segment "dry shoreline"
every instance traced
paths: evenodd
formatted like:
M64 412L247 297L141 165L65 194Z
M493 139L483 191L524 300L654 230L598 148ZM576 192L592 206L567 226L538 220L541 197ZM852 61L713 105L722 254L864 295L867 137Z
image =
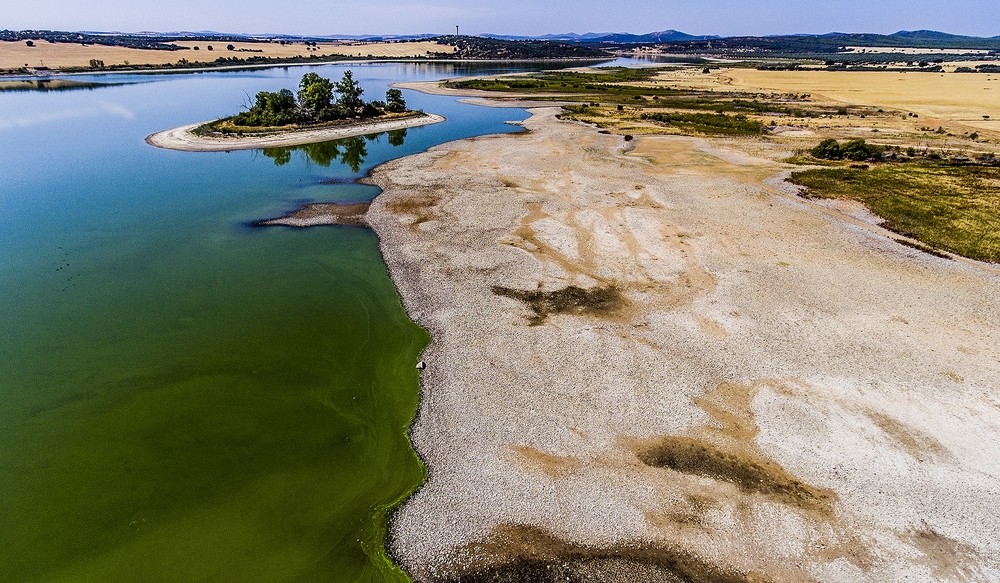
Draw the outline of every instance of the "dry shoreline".
M487 580L678 581L777 581L988 580L1000 578L1000 517L985 511L1000 493L1000 342L1000 277L973 265L942 260L897 244L877 228L841 219L764 183L786 168L771 153L737 141L643 136L634 152L627 152L620 138L555 119L556 109L534 109L523 134L488 136L446 144L375 168L369 180L383 188L367 215L409 315L432 333L419 413L412 430L414 445L429 467L429 482L394 515L391 552L418 581Z
M192 133L193 129L210 122L199 122L155 133L146 137L146 142L153 146L171 150L213 152L292 146L363 135L385 132L434 124L446 121L445 117L435 114L426 114L421 116L356 124L351 124L346 127L332 127L291 131L275 134L245 137L224 138L199 136Z

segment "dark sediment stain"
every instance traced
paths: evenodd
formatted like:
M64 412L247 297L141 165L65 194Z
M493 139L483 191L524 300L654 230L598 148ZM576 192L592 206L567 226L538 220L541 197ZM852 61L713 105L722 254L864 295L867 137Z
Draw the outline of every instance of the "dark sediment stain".
M610 315L625 306L626 300L619 290L611 284L587 289L576 286L570 286L556 291L546 292L539 290L530 291L513 289L501 286L492 286L491 291L497 295L523 301L535 314L529 318L530 325L539 325L545 322L549 315L558 314L597 315Z
M636 452L638 458L646 465L714 479L733 484L745 493L756 493L781 503L806 510L831 513L836 497L832 491L811 486L797 479L778 464L753 452L732 448L724 449L706 440L683 436L669 436L660 438Z
M781 386L773 381L764 381L751 385L736 383L722 383L693 400L709 416L712 422L696 429L691 436L665 436L635 443L634 449L636 456L647 466L666 469L690 475L705 477L734 485L745 494L759 494L773 501L803 510L832 516L836 495L833 491L812 486L796 478L779 464L765 456L753 444L759 432L751 407L752 400L761 386L767 386L780 391Z
M750 572L715 564L680 548L646 543L626 544L607 547L588 546L565 541L540 528L522 525L505 525L495 529L491 537L485 541L469 545L461 550L452 566L430 580L436 583L552 583L560 582L585 583L633 583L637 581L671 583L768 583L771 579L757 572Z

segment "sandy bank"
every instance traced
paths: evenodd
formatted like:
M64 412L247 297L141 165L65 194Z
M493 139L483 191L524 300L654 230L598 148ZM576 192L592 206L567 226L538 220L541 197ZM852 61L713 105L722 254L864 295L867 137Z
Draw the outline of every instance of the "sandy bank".
M629 154L621 138L555 119L556 109L538 109L524 124L529 132L453 142L376 168L371 179L384 189L367 213L409 314L433 334L413 441L430 468L429 481L394 517L391 543L394 554L419 581L481 580L514 581L931 581L1000 580L1000 515L993 510L1000 490L1000 278L975 266L929 256L899 244L875 226L816 207L763 182L786 168L766 143L644 136Z
M369 203L310 203L284 216L255 222L254 226L262 227L275 226L282 226L302 228L325 225L337 225L366 226L364 216L369 207Z
M427 94L463 98L463 102L492 107L513 107L524 108L558 106L573 103L566 101L541 100L537 98L546 97L562 98L560 94L534 94L527 98L524 94L510 92L488 91L469 89L455 89L442 86L440 81L416 81L412 82L400 82L392 84L393 88L407 89Z
M324 128L299 130L265 135L227 138L198 136L192 133L193 129L210 122L201 122L158 132L146 137L146 143L161 148L186 151L204 151L211 152L294 146L355 136L372 134L439 123L447 120L441 115L427 114L423 116L352 124L345 127L336 126Z

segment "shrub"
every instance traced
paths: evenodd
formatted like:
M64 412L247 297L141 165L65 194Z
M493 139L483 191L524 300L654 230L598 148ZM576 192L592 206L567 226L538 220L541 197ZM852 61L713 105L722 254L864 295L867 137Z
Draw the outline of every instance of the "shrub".
M820 144L813 148L811 152L814 157L821 159L828 159L835 160L843 158L843 154L838 141L834 139L828 139L821 142Z
M652 113L640 115L640 119L651 120L676 127L681 129L710 134L737 135L758 135L764 133L765 126L761 122L749 119L743 115L732 116L720 113Z
M868 144L862 139L856 139L848 142L843 145L841 149L845 158L854 161L876 160L881 159L884 153L884 148L880 146Z
M832 160L847 159L856 162L882 160L885 148L881 146L866 143L863 139L850 140L842 145L834 139L827 139L812 149L811 153L815 158Z

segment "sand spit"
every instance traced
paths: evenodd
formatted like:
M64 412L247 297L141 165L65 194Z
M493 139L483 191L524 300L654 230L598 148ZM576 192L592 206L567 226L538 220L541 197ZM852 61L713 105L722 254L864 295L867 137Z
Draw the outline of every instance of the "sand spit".
M252 224L257 227L280 226L296 227L300 228L325 225L339 225L366 226L365 215L369 207L369 203L342 204L338 203L310 203L282 217L257 221Z
M332 140L361 135L366 135L440 123L447 120L442 115L426 114L421 116L394 119L312 129L307 129L270 134L231 138L199 136L192 133L193 129L210 122L201 122L158 132L146 137L146 142L157 147L176 150L214 152L292 146Z
M1000 277L974 265L933 257L896 243L876 226L846 220L763 183L784 168L760 152L740 153L741 144L680 137L643 137L629 154L621 138L555 119L557 109L534 109L526 134L485 137L448 144L376 168L371 179L384 189L367 214L408 312L433 333L413 440L430 467L429 482L394 515L391 551L418 581L1000 581L1000 347Z

